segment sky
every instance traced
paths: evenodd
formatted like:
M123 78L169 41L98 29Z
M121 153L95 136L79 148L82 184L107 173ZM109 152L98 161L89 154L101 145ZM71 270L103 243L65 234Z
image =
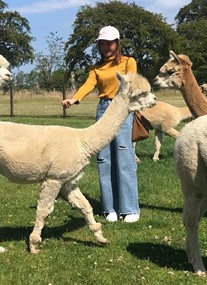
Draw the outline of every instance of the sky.
M64 42L68 39L73 30L72 26L79 8L83 5L89 4L93 7L97 1L87 0L28 0L3 0L8 6L9 11L14 10L19 12L21 16L26 17L31 28L31 36L35 38L32 45L36 52L41 52L46 55L47 53L46 37L48 37L51 32L58 32L58 37L62 37ZM148 11L162 14L170 25L174 23L174 19L180 9L191 2L191 0L142 0L124 1L121 2L133 3L132 2ZM32 65L29 64L22 66L17 70L15 72L22 70L27 73L33 69ZM110 2L108 1L102 0L99 2Z

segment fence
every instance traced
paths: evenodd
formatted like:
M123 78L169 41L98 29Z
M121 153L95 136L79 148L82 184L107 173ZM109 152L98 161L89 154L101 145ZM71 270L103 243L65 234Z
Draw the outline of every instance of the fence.
M31 94L31 92L23 90L17 92L10 89L6 94L0 93L0 116L28 116L45 117L54 116L58 117L73 116L82 117L89 116L95 118L96 110L96 106L98 101L96 92L89 95L78 105L73 106L65 111L61 104L63 97L71 98L74 93L68 92L64 94L61 92L43 92L40 94ZM166 102L176 106L186 106L182 96L179 91L169 90L163 90L158 92L154 92L158 99L158 100Z
M5 93L0 92L0 116L35 116L39 117L50 116L59 116L63 117L68 116L95 116L97 101L98 101L97 96L94 92L88 96L78 105L76 105L69 109L64 109L61 104L61 102L64 97L71 98L75 94L67 91L65 95L61 92L43 92L40 94L31 94L31 92L24 90L18 92L11 89Z

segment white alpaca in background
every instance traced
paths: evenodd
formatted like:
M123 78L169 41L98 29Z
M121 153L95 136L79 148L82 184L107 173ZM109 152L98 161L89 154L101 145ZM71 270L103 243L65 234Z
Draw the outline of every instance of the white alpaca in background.
M11 72L7 69L9 66L10 65L8 61L1 55L0 56L0 87L1 87L7 83L12 80L12 76Z
M123 76L117 73L117 77L120 82L120 87L117 94L100 120L90 127L83 129L78 129L60 126L40 126L0 122L0 173L12 181L19 183L42 183L42 187L36 211L36 219L34 227L29 239L29 246L32 253L38 253L38 245L41 241L41 233L46 218L53 210L56 197L60 192L74 206L80 209L84 215L89 228L100 243L107 243L107 239L103 237L101 229L101 224L95 221L92 208L78 187L77 182L81 177L84 167L90 162L91 156L95 154L105 147L115 136L130 112L153 106L156 102L156 97L150 93L150 85L146 79L139 75L135 74L128 74Z
M167 135L171 137L176 138L178 137L180 132L175 129L175 128L180 122L193 117L188 107L177 107L164 102L160 102L158 101L156 105L151 108L145 110L140 112L150 123L152 127L155 131L155 151L153 156L153 160L155 161L159 160L160 151L162 143L163 134ZM139 164L141 162L138 156L136 156L136 159Z

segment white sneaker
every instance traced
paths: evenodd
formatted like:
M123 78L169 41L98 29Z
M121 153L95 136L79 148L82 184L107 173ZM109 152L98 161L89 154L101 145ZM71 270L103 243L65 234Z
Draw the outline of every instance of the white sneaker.
M106 220L110 222L114 222L117 221L117 214L115 212L111 212L113 213L109 213L106 217Z
M140 216L139 214L129 214L125 216L124 221L124 222L131 223L137 222L139 220Z

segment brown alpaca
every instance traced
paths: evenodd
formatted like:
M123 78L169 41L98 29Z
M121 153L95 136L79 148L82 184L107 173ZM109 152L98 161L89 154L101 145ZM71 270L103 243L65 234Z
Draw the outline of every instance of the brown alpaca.
M170 51L170 59L160 68L160 72L158 76L156 76L155 80L155 84L163 88L171 88L180 90L187 105L195 118L203 115L207 114L207 99L203 95L199 86L194 76L191 68L192 64L188 56L181 54L177 55L172 51Z
M175 142L174 155L176 169L179 177L184 198L183 221L186 231L186 250L189 262L192 264L194 269L199 276L206 276L206 271L200 254L198 232L199 222L207 210L207 174L206 170L207 164L207 114L207 100L203 95L196 81L191 69L192 64L189 58L184 55L177 55L171 51L170 54L171 58L161 67L159 75L155 79L156 84L162 87L179 89L183 95L187 105L195 117L199 117L185 126L181 131L180 135Z

